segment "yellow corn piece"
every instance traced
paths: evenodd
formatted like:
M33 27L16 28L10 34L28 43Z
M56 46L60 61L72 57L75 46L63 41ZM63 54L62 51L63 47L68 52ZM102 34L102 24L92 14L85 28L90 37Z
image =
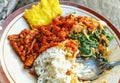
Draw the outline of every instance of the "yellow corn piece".
M63 13L62 12L62 11L58 0L41 0L37 5L33 5L30 9L26 9L24 15L23 16L29 24L31 27L32 29L33 27L34 26L45 25L49 24L52 20L54 18Z

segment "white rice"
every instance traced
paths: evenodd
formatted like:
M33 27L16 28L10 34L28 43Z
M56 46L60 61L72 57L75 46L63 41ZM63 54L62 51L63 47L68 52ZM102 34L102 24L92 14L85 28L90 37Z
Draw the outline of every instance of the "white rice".
M71 79L71 76L66 75L66 72L71 69L71 63L67 60L65 58L66 52L61 49L56 48L58 47L53 47L51 48L50 48L45 51L41 54L39 56L35 61L34 64L35 70L38 76L39 76L38 79L37 83L70 83Z

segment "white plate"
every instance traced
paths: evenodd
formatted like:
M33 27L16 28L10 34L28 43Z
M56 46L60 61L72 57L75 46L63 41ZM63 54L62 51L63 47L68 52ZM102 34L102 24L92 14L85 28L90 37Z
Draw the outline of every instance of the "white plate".
M17 55L13 50L11 47L7 38L7 36L12 34L16 34L20 33L22 29L28 28L29 30L29 27L27 23L23 17L24 11L26 8L30 8L32 4L31 4L30 4L18 10L8 17L5 22L4 22L2 26L3 26L4 33L1 31L0 33L3 33L3 34L0 41L1 46L0 47L0 55L1 63L3 71L1 71L5 73L5 75L10 83L36 83L36 78L34 76L30 75L28 70L26 69L24 69L23 64ZM79 15L86 15L94 18L98 20L102 20L106 22L110 28L108 30L109 33L113 35L115 35L115 39L111 42L109 47L112 52L111 53L109 59L111 61L115 61L120 60L120 34L116 29L110 22L100 15L93 11L87 8L73 3L65 2L61 2L62 12L63 10L63 15L64 15L75 12ZM98 80L94 81L96 83L102 83L107 80L107 83L118 83L118 82L120 78L120 66L116 66L110 71L105 72ZM4 80L4 83L7 83L8 81ZM33 4L37 4L35 3L34 3ZM4 77L4 74L2 74L3 75Z

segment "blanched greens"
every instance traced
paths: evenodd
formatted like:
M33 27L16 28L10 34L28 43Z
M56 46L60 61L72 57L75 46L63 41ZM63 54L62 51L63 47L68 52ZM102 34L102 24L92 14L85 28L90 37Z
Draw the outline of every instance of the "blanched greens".
M87 36L88 36L87 38L86 35L82 32L74 32L70 35L71 39L76 40L78 40L79 44L79 45L78 47L80 56L84 58L95 58L102 59L104 61L108 61L106 57L104 57L107 52L107 49L109 41L111 41L114 37L115 36L110 36L106 31L106 26L104 26L103 29L100 29L98 26L94 32L87 32Z

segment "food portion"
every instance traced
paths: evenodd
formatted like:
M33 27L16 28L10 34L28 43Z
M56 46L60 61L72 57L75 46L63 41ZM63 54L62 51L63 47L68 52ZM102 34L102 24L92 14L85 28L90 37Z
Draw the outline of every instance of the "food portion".
M85 17L81 19L81 22L73 26L76 30L78 28L80 29L75 31L75 29L70 36L72 38L70 39L77 40L78 40L79 44L78 48L79 50L79 56L80 56L85 59L94 58L101 59L103 61L108 62L108 59L107 59L109 55L108 54L108 45L110 41L114 38L114 36L110 36L107 32L106 30L107 28L107 24L105 22L101 21L97 21L91 18L91 20L89 17Z
M15 34L7 36L9 40L11 45L20 58L24 64L25 69L26 68L33 68L35 73L38 77L38 83L78 83L83 80L80 80L81 75L80 75L79 71L83 71L84 65L81 63L76 62L76 58L80 57L86 60L90 58L95 58L99 59L103 61L108 61L107 59L109 55L107 54L108 52L108 46L109 42L113 39L113 36L111 36L106 32L107 26L104 22L95 20L95 19L85 16L79 16L72 14L70 14L66 16L61 16L54 18L50 24L46 25L33 26L34 29L29 29L31 30L26 29L22 30L20 34Z
M52 22L52 19L56 17L62 13L61 6L60 8L59 1L57 0L40 0L40 1L37 5L33 5L32 8L28 9L26 9L24 15L23 16L29 24L31 27L32 28L34 27L32 26L45 25L46 25Z
M66 40L66 41L61 43L57 46L56 47L52 47L41 53L35 61L33 66L35 69L36 73L38 76L38 83L79 83L78 76L80 75L78 75L81 68L82 70L83 66L81 63L77 63L75 62L76 58L75 59L77 52L78 54L77 49L73 54L72 50L69 50L73 48L70 48L66 45L70 43L76 45L77 43L76 41L72 40ZM71 57L72 54L75 57ZM76 46L75 50L77 48Z
M16 52L24 63L25 68L29 68L33 66L34 61L39 55L41 53L47 49L51 47L57 46L60 43L68 39L70 39L78 41L78 43L79 55L76 57L91 58L97 58L102 59L105 61L107 61L107 57L108 57L107 53L108 51L107 49L109 41L114 37L110 36L109 36L105 29L107 28L107 26L103 26L100 21L95 20L91 18L84 16L78 16L71 14L67 16L60 16L56 18L54 18L50 24L41 26L35 26L36 29L30 30L24 29L26 30L22 30L20 34L9 35L8 38L10 42L11 45ZM68 44L68 46L73 48L73 50L75 50L73 45L72 44Z
M71 78L68 74L67 76L66 73L69 72L67 71L71 69L71 65L70 62L65 59L65 56L66 52L55 47L53 47L46 50L46 51L39 55L37 59L35 61L35 65L34 63L35 70L38 76L38 83L48 83L46 82L53 83L70 83Z

